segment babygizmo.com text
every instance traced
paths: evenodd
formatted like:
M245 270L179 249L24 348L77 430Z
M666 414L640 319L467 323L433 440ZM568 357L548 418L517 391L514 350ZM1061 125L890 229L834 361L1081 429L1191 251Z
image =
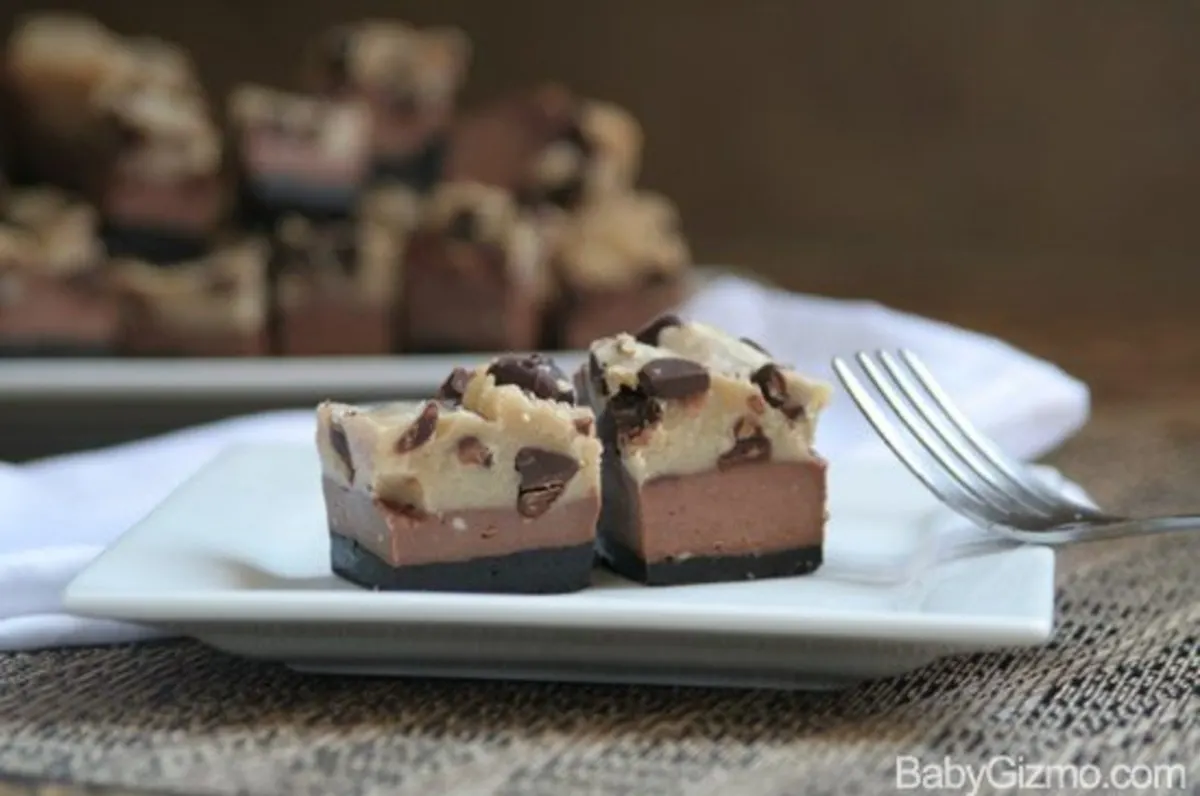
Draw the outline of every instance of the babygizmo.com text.
M1115 790L1166 792L1187 790L1187 773L1183 764L1148 765L1144 764L1114 765L1108 768L1091 765L1043 764L1027 760L1020 756L999 755L983 763L959 763L948 757L937 760L924 760L915 756L898 756L895 765L895 789L901 791L934 791L959 793L969 796L997 790L1008 791L1057 793L1062 791Z

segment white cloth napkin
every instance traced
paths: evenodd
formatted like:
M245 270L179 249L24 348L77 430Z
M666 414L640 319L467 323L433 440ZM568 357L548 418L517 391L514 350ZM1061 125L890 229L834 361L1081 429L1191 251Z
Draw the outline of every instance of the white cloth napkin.
M126 641L155 635L151 630L69 616L62 612L60 594L72 577L105 547L226 446L247 441L312 440L314 429L312 412L283 411L233 419L97 451L60 456L18 466L0 463L0 650ZM779 359L805 372L832 380L829 358L865 349L906 347L919 353L967 415L1011 453L1022 458L1033 458L1051 449L1078 429L1088 417L1088 388L1055 367L996 340L936 322L892 311L875 303L836 300L785 293L731 275L714 280L680 310L686 318L708 322L761 343ZM827 458L890 456L847 398L837 395L818 427L818 447Z

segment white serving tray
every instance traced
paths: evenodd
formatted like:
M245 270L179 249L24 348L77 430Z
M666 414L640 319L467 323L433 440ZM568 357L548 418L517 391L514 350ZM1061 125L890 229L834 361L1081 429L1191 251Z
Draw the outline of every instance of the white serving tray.
M369 674L827 689L905 672L949 654L1042 644L1053 634L1054 558L1050 549L998 543L949 514L899 465L832 462L827 562L816 574L795 578L664 588L645 588L598 570L591 589L571 595L537 596L370 592L332 577L317 460L307 445L259 445L232 449L196 475L74 581L64 597L68 611L154 625L199 639L217 648L310 671Z

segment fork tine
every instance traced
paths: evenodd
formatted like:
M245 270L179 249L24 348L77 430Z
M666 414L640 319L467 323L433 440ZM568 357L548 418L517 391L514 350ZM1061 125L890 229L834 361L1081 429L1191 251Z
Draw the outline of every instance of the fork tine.
M1016 504L1015 510L1034 512L1040 516L1048 516L1063 508L1061 501L1048 501L1020 486L1015 490L1003 484L1004 476L993 463L982 458L961 441L961 437L947 421L945 406L928 400L906 370L889 353L880 351L877 355L901 393L921 418L956 455L981 479L995 492Z
M856 360L886 404L899 419L908 432L925 450L941 469L963 489L989 508L999 519L1015 513L1024 513L1023 508L1001 492L994 495L980 479L969 474L955 461L954 455L948 452L935 435L930 434L889 380L865 351L856 354Z
M833 358L832 366L839 379L864 416L885 443L910 472L944 503L960 513L987 527L995 524L992 511L969 493L939 477L905 442L846 362L840 358Z
M1094 514L1095 510L1053 490L1039 479L1023 474L1024 468L1001 451L976 428L958 409L928 369L914 353L908 350L901 350L899 354L918 381L964 438L988 461L1014 485L1028 493L1038 496L1044 501L1061 506L1068 506L1077 511Z

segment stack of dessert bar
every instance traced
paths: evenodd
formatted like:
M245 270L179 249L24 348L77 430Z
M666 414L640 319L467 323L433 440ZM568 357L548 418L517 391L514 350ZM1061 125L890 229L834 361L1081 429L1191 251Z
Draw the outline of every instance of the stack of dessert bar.
M398 21L366 21L342 26L318 36L297 65L304 92L247 83L235 87L222 104L207 95L190 55L168 41L120 36L86 15L52 14L28 18L13 32L4 55L0 137L6 182L0 202L0 355L102 354L223 356L418 353L580 347L595 338L637 326L683 300L691 257L672 202L638 187L643 133L629 111L544 84L461 111L456 101L471 62L470 41L456 28L420 28Z

